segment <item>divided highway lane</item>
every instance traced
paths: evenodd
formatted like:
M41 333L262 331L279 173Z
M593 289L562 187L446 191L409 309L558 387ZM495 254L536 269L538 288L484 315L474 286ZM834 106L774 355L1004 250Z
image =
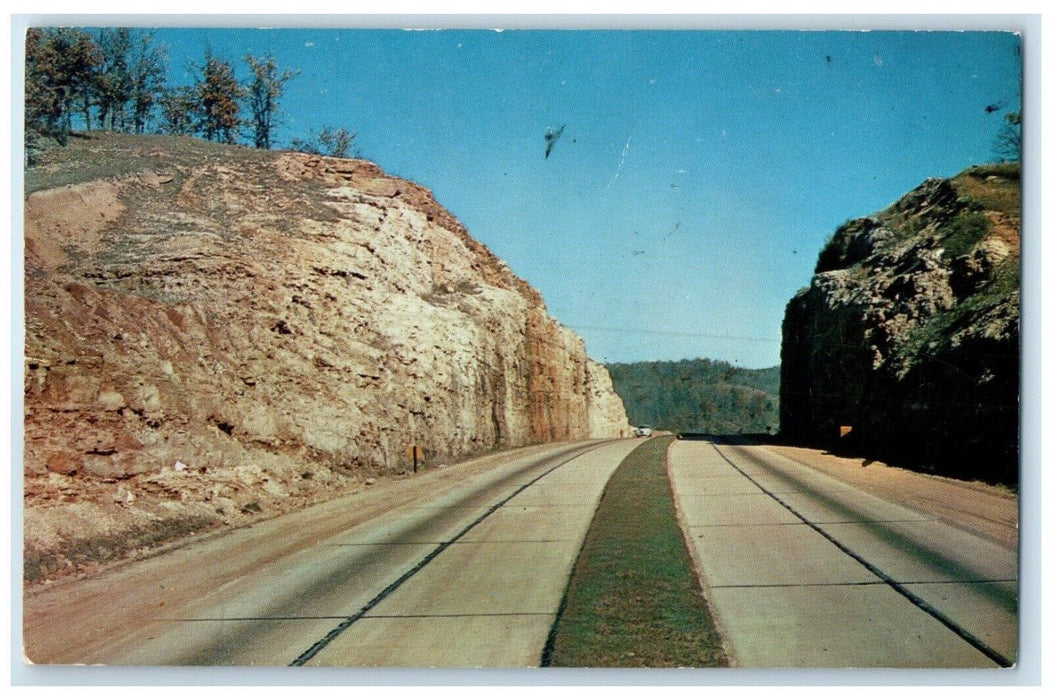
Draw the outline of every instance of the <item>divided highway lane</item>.
M342 528L327 527L310 545L282 549L281 540L301 537L313 526L308 513L283 516L111 572L96 580L29 597L25 603L26 649L34 663L149 665L537 666L573 564L608 479L638 439L535 449L461 482L437 482L434 491L365 521ZM166 605L165 591L202 587L201 595ZM256 563L224 568L223 558L252 558ZM211 585L200 586L213 569L227 571Z
M625 440L593 450L561 466L512 496L491 516L449 546L426 567L370 610L351 628L305 663L313 665L358 666L390 665L402 666L537 667L573 567L609 477L640 440Z
M788 458L756 446L737 446L700 441L677 441L670 450L670 474L700 574L732 656L741 667L886 667L890 668L995 667L1013 664L1016 655L1018 558L1015 550L966 532L941 520L865 493Z

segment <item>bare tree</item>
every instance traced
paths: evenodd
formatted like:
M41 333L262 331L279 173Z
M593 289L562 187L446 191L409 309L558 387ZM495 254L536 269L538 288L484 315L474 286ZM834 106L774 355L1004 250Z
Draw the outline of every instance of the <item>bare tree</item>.
M1021 161L1021 112L1011 112L1005 115L1005 121L994 140L994 154L1000 161L1015 162Z
M271 138L278 114L278 102L284 91L284 84L299 73L298 69L280 71L273 56L270 53L258 58L249 54L244 57L252 72L252 81L248 87L248 100L251 113L251 124L253 128L253 139L256 147L267 149L271 148Z
M354 145L357 136L357 132L350 132L343 127L332 129L327 127L322 129L319 135L319 141L326 150L329 156L339 158L346 158L359 155L358 149Z
M349 131L343 127L336 128L324 127L316 134L312 134L305 139L293 138L291 148L298 151L339 158L360 157L360 149L354 144L358 133Z

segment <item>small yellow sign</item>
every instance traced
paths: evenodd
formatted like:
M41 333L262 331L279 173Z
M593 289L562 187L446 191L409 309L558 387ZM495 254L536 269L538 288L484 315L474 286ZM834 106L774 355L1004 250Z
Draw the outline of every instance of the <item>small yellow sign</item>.
M424 456L424 452L422 447L418 445L410 445L407 451L409 458L413 460L418 462L423 460Z
M852 432L853 426L845 426L843 425L839 427L840 437L842 438L846 436Z

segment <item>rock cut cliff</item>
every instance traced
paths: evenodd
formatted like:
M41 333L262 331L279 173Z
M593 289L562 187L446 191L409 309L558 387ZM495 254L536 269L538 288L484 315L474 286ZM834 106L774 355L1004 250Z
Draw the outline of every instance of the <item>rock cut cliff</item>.
M781 399L781 429L787 439L820 444L849 446L875 457L953 475L1011 484L1017 481L1020 371L1020 193L1018 164L974 167L951 179L929 179L883 212L841 225L821 253L811 283L788 303L783 324Z
M27 539L75 540L109 500L125 510L106 520L116 529L126 520L144 527L161 519L196 517L197 524L249 515L301 494L323 494L371 476L402 473L412 464L410 445L420 445L428 465L501 447L622 435L628 422L605 369L588 358L582 340L548 315L540 295L476 240L422 186L385 174L371 162L220 146L186 138L101 135L49 153L26 176L31 193L25 201L25 452ZM33 518L56 507L69 516L61 527Z

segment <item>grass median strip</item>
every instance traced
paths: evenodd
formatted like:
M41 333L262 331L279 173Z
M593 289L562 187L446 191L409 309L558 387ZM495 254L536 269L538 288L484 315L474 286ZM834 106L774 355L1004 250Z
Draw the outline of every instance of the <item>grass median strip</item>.
M566 594L544 653L543 665L573 667L724 667L728 664L710 612L691 565L691 559L677 521L665 460L671 436L648 440L630 453L609 481L573 570Z

